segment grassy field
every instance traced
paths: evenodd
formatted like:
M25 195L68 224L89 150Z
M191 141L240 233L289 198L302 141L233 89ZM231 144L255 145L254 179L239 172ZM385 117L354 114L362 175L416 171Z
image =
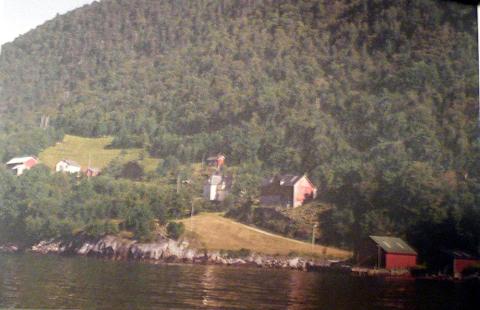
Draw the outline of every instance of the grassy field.
M39 158L41 162L53 169L58 161L65 159L69 159L77 162L83 167L87 167L90 159L91 167L104 168L115 158L120 158L123 163L132 160L138 160L143 149L127 149L123 151L120 149L110 149L106 147L112 142L113 137L89 138L79 137L77 136L65 135L64 140L53 146L46 149L39 154ZM144 166L145 171L154 171L158 164L158 159L146 157L139 162Z
M238 250L244 248L255 252L273 255L287 255L292 252L307 256L325 256L333 258L346 258L351 256L350 252L344 251L339 249L317 245L316 244L313 248L311 244L269 233L234 221L223 217L221 214L205 213L193 217L192 222L190 218L181 220L186 226L186 236L192 238L193 235L195 246L200 246L210 250ZM193 225L193 234L192 231L192 223Z

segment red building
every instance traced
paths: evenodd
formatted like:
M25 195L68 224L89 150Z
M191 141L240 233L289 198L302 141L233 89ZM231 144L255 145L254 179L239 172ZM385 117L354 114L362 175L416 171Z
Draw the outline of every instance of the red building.
M88 167L84 172L87 177L95 177L99 175L100 173L100 169L91 167Z
M277 205L289 208L295 208L307 201L316 198L317 193L317 189L307 177L306 175L279 175L272 178L265 180L261 188L261 195L260 200L263 205Z
M23 157L17 157L13 158L9 161L6 164L7 168L12 170L14 174L18 176L23 174L25 170L29 170L33 167L38 164L38 160L36 157L32 156L25 156Z
M400 238L381 236L370 236L368 241L359 250L358 264L385 269L407 269L416 266L417 258L417 253L413 248Z
M216 155L218 156L212 156L207 158L206 161L207 165L209 166L213 166L219 169L224 165L225 161L225 156L221 154Z
M459 250L442 250L437 256L437 270L442 273L451 275L456 278L461 278L464 270L470 266L480 264L480 259L473 255L463 251Z

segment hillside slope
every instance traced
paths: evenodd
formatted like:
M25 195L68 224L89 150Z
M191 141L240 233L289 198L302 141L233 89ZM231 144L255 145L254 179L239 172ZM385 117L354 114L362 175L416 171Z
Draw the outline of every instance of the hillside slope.
M370 234L400 235L427 252L436 244L453 247L459 244L475 253L480 242L480 162L480 141L478 137L478 56L476 8L448 1L374 0L233 0L163 1L157 0L102 0L55 18L3 47L0 57L0 155L3 159L25 153L34 153L58 140L62 133L91 137L113 135L112 146L119 148L147 149L151 156L164 160L168 169L184 164L188 165L220 152L226 155L228 165L235 166L234 200L245 207L255 201L262 178L277 173L306 173L319 188L319 197L333 206L320 219L323 236L328 243L352 248ZM48 115L50 128L44 130L37 127Z
M205 213L193 217L192 220L186 219L181 221L186 225L187 237L192 230L192 224L195 238L198 246L211 250L233 250L248 249L255 252L273 255L277 254L282 255L287 255L294 252L298 254L305 255L325 256L337 258L347 258L352 254L347 251L343 251L332 247L326 247L319 245L312 246L311 244L269 233L262 230L233 221L217 214Z
M431 0L423 1L274 1L270 0L208 1L105 0L57 17L5 46L0 57L0 106L5 124L15 121L38 125L41 115L51 115L51 124L69 133L91 136L114 134L123 146L146 146L154 156L174 156L183 161L200 161L203 156L224 151L233 162L260 160L269 168L310 173L312 178L328 187L336 183L346 166L358 165L359 160L401 156L406 160L420 160L458 169L465 169L475 126L477 74L475 8Z

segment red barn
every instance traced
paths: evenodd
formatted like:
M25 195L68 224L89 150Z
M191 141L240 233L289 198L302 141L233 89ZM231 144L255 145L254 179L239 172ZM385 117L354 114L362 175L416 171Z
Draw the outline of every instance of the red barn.
M359 251L359 264L374 266L378 268L391 269L407 269L416 266L417 258L417 253L413 248L400 238L381 236L370 236L368 241Z
M14 174L18 176L23 174L24 171L29 170L33 167L38 164L38 160L36 157L32 156L25 156L23 157L17 157L13 158L9 161L6 164L7 168L12 170Z
M307 177L306 175L277 175L272 178L265 180L261 188L261 195L260 200L263 205L277 205L295 208L302 205L306 201L316 198L317 193L317 189Z

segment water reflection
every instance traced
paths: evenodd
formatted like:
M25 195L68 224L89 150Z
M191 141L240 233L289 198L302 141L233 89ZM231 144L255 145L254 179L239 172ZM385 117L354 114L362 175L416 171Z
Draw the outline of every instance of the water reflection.
M212 309L403 309L458 309L479 308L480 288L450 283L430 283L393 279L354 278L346 275L309 273L283 270L268 270L257 268L236 268L220 266L178 265L154 265L135 262L118 262L79 257L71 258L25 254L13 255L0 254L0 307L43 308L93 308L100 309L151 308L160 309L164 308L189 309L199 308Z

